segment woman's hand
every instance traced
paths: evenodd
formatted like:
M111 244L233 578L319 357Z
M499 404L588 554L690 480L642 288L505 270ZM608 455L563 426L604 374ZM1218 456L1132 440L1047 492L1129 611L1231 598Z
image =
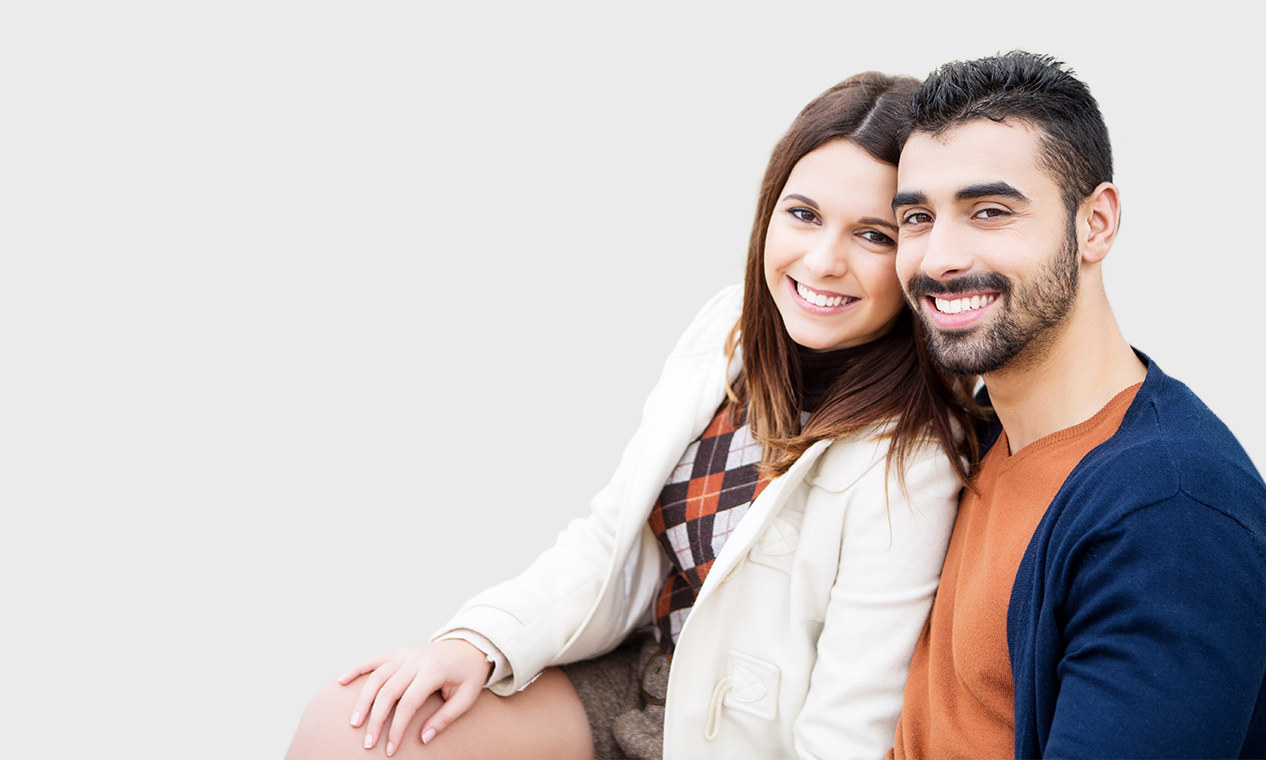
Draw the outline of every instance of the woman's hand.
M364 748L372 748L378 741L382 727L393 706L396 710L387 744L387 755L391 755L399 745L412 717L432 693L438 691L445 703L423 723L420 739L425 744L464 713L475 701L489 676L491 665L483 652L465 640L450 639L399 650L370 660L340 677L339 683L346 685L365 673L370 673L351 716L351 726L366 725Z

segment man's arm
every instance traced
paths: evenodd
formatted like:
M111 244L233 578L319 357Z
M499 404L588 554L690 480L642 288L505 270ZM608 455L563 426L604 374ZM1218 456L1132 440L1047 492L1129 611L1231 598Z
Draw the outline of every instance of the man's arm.
M1266 563L1261 542L1250 530L1224 513L1180 493L1162 502L1129 513L1117 522L1080 541L1068 551L1068 562L1047 579L1068 589L1058 618L1064 650L1053 672L1044 672L1039 646L1037 680L1052 679L1047 688L1057 689L1049 735L1039 739L1044 757L1239 757L1266 675Z

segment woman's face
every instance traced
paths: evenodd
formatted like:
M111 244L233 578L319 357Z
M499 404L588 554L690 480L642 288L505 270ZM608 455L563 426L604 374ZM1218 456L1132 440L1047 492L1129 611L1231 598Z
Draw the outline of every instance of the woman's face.
M794 166L772 215L766 236L764 266L767 285L791 338L798 344L817 351L862 345L889 332L905 304L895 266L897 227L891 204L896 186L896 167L876 160L858 146L838 138L807 154Z

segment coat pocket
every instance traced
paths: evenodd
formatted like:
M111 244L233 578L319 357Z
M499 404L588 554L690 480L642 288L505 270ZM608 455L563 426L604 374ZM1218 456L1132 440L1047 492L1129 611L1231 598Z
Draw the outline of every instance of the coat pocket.
M704 737L710 741L716 738L719 732L723 708L747 713L771 721L776 720L780 674L779 668L771 663L730 649L727 659L727 676L715 685L710 702L704 729Z
M791 572L793 559L800 542L801 529L804 519L803 512L785 510L772 520L750 551L748 557L751 562L767 566L787 573Z

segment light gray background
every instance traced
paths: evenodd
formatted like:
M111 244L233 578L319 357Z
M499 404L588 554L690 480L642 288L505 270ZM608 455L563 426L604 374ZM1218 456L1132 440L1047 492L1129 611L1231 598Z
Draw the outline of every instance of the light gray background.
M1264 172L1258 86L1261 12L1233 2L1190 3L1179 10L1024 5L800 3L736 8L734 3L530 4L268 2L11 4L0 19L0 497L4 507L1 753L11 758L117 748L134 757L280 757L306 700L326 681L366 657L424 640L466 596L523 568L608 478L674 338L708 296L740 276L757 185L770 149L802 105L839 79L865 68L923 76L941 62L1019 47L1063 56L1093 88L1114 137L1125 224L1107 265L1108 290L1128 338L1193 388L1234 430L1258 465L1266 463L1256 291L1266 278L1257 197Z

